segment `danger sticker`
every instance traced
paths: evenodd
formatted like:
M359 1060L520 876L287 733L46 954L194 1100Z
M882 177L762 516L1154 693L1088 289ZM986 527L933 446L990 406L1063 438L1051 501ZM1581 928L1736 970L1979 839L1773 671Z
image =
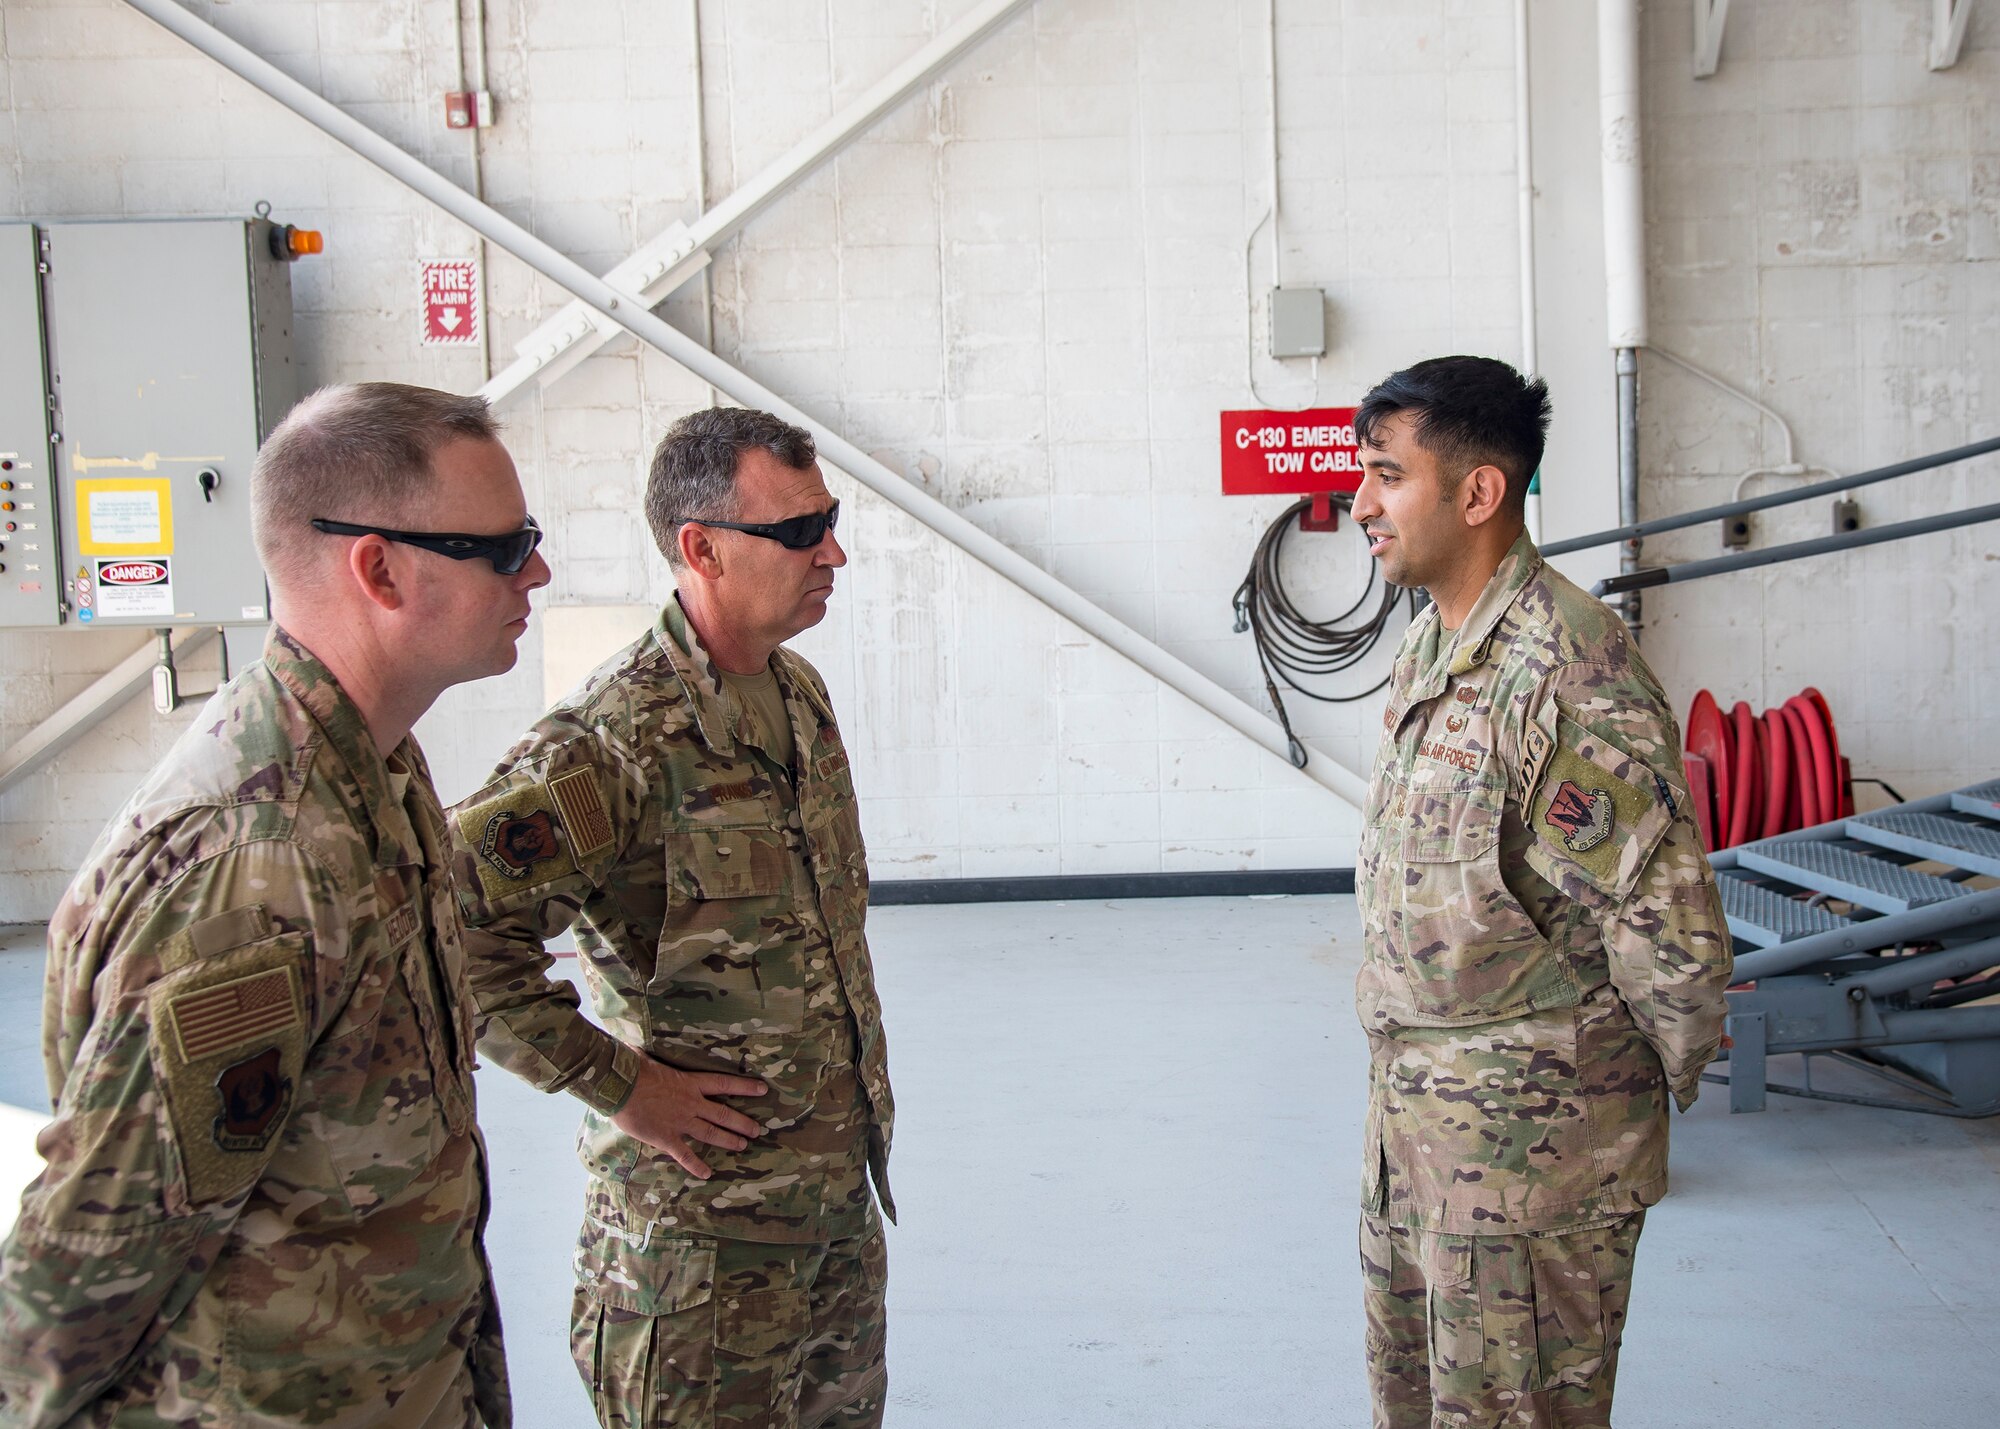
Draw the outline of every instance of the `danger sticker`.
M122 617L171 615L175 612L170 559L156 559L99 559L94 562L95 609L99 617L109 619Z

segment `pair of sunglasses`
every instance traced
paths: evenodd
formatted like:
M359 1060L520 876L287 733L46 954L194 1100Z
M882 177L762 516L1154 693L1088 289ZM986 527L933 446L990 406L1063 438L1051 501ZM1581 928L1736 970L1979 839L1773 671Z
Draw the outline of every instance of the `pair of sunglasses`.
M521 529L495 536L458 533L414 532L315 518L310 523L314 529L323 533L350 536L374 535L390 541L413 546L457 560L487 559L498 574L512 575L520 572L541 541L544 534L532 516Z
M789 549L806 550L817 546L836 525L840 507L837 499L826 511L799 516L772 523L745 523L694 517L677 518L677 524L695 524L739 531L775 541Z

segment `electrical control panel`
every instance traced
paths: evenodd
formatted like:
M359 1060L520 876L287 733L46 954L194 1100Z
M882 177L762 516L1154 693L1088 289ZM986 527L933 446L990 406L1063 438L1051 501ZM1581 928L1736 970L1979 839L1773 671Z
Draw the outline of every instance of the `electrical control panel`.
M36 230L29 224L0 224L0 627L54 627L63 617L62 567L51 495L48 392L42 335L39 261Z
M292 357L288 251L267 220L61 222L8 228L0 255L0 320L32 300L42 317L31 355L4 348L6 394L0 397L0 448L24 448L12 424L30 420L16 389L33 395L42 429L33 514L38 520L40 590L26 590L6 552L0 554L0 625L141 626L260 624L268 619L266 586L251 538L250 475L259 445L299 395ZM38 286L22 299L12 291L16 238L27 232ZM46 379L29 383L31 357Z

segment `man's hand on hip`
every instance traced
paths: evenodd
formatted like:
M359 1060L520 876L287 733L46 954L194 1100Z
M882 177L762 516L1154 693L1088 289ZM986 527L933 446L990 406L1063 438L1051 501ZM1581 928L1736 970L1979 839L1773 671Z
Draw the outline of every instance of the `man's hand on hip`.
M764 1129L753 1118L710 1098L725 1096L745 1097L763 1095L768 1089L762 1081L724 1074L686 1072L649 1058L642 1059L633 1092L622 1110L610 1120L621 1130L666 1153L694 1177L706 1180L714 1173L687 1143L692 1140L734 1151L742 1150Z

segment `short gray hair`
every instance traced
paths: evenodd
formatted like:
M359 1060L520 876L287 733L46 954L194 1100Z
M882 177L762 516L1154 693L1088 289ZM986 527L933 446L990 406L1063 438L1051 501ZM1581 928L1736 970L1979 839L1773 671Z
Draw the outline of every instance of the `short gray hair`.
M737 512L735 481L737 464L744 453L760 447L793 469L804 469L816 461L816 446L811 433L760 409L713 407L685 415L672 425L657 448L650 467L644 509L660 550L675 569L683 564L677 544L677 529L689 519L731 520Z
M398 383L373 382L323 387L297 403L260 448L251 479L253 536L267 573L281 580L301 572L303 547L318 538L308 524L314 517L393 526L408 516L431 486L434 452L458 437L496 440L498 427L484 399Z

